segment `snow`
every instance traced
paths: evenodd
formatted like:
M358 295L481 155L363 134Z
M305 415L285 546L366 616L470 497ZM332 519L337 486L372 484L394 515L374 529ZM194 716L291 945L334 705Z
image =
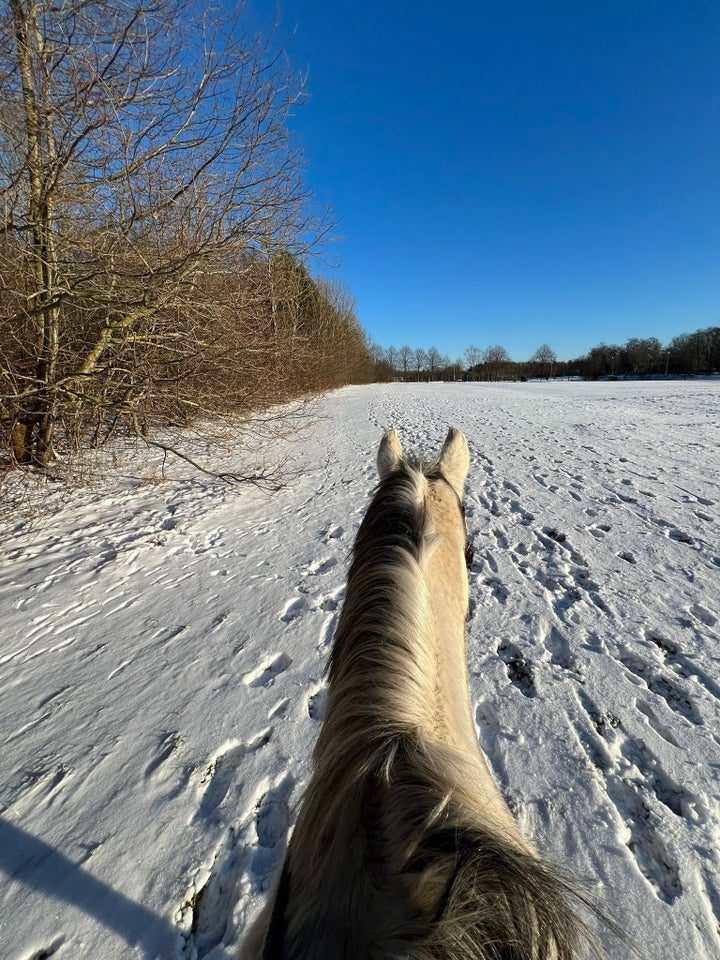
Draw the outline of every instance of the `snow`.
M324 705L323 667L342 600L350 548L375 481L374 459L382 431L396 425L407 449L436 453L450 423L467 433L472 459L466 506L474 546L468 643L472 698L480 738L496 777L522 827L546 855L584 877L648 959L720 957L720 382L660 382L396 385L347 388L320 400L321 416L301 441L279 440L266 456L294 460L297 473L279 493L217 484L176 464L166 480L146 452L115 466L104 487L45 494L53 516L28 526L9 520L0 547L0 871L0 954L14 960L44 957L231 958L263 901L302 794ZM626 957L628 950L607 939L612 960Z

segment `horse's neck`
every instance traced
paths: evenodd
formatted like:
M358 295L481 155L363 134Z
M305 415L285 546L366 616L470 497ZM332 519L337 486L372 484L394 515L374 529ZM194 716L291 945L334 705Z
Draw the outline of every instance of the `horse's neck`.
M467 573L460 544L453 542L453 538L447 536L434 545L431 538L426 557L420 559L426 599L427 621L423 641L430 649L430 661L433 666L434 711L435 729L426 731L429 739L439 741L455 748L473 753L477 752L477 739L473 721L469 694L466 652L465 628L468 599Z
M436 722L435 729L427 732L430 737L458 749L473 752L477 751L477 739L472 717L469 692L464 629L464 617L453 616L448 613L437 591L429 597L429 618L431 622L428 641L434 647L435 693L434 711Z
M428 602L428 620L427 641L435 647L435 728L427 731L427 738L456 754L462 772L456 775L456 789L464 795L463 802L482 811L484 817L523 847L527 846L501 794L479 745L470 696L465 629L467 604L465 570L457 572L457 550L450 556L440 551L431 554L424 568ZM462 600L458 599L458 583L463 585Z

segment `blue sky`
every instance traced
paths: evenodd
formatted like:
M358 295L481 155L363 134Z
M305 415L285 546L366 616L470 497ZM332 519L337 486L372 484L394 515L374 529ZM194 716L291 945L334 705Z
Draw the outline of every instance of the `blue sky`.
M623 0L587 5L571 0L447 3L329 0L280 0L277 13L291 63L308 74L309 100L292 120L308 159L307 180L321 200L332 203L342 238L332 249L341 276L357 299L359 320L378 344L439 349L454 358L470 345L503 344L515 360L526 359L545 341L565 360L601 341L622 342L632 336L656 336L665 342L675 334L720 323L720 6L716 0Z

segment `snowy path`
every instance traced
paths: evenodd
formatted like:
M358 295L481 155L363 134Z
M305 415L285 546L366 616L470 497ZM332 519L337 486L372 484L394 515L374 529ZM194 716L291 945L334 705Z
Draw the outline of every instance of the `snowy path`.
M324 708L323 668L343 594L349 550L375 481L374 458L382 430L395 424L407 449L437 449L450 423L466 431L472 456L466 515L477 553L471 572L470 669L478 732L496 776L524 828L548 856L599 882L601 894L650 960L720 958L720 382L669 383L387 386L345 389L322 400L323 419L294 453L307 470L273 497L248 487L233 490L192 477L157 483L117 477L104 492L75 492L51 524L2 536L0 569L0 955L17 960L58 957L230 959L260 903L285 844ZM134 467L151 478L152 463Z

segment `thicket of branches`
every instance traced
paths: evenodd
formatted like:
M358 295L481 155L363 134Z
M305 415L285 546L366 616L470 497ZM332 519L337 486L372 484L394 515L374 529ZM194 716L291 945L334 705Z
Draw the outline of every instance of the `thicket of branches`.
M231 21L184 0L157 0L153 2L12 0L0 4L0 453L4 461L45 466L59 452L101 442L119 430L147 435L158 426L234 416L311 391L373 377L368 341L356 318L353 300L341 284L311 277L305 260L332 226L303 185L301 157L288 134L287 118L304 94L273 37L254 37L242 32L242 11Z
M656 338L631 338L623 345L600 343L583 356L569 361L559 361L555 352L548 344L542 344L528 360L514 361L502 345L494 345L483 349L473 346L467 347L462 358L452 361L433 347L428 351L405 346L400 349L372 346L377 379L411 381L443 380L490 381L574 376L589 379L608 377L691 376L720 373L720 327L710 327L691 333L677 335L665 346Z

